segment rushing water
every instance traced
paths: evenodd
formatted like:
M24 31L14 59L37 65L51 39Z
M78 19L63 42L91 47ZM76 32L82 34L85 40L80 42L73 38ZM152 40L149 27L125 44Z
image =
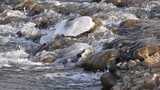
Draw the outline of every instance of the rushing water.
M82 68L75 67L75 63L69 63L65 65L58 62L54 64L45 64L38 62L33 62L30 54L25 51L28 50L35 50L40 44L33 41L29 39L21 38L17 37L16 34L19 30L26 29L32 30L36 28L29 26L23 21L19 23L11 23L4 25L0 25L0 81L0 90L100 90L101 88L100 76L101 76L103 72L96 72L96 73L84 71ZM62 14L51 11L46 11L45 15L53 16L56 22L60 21L63 19L75 17L80 16L77 8L89 15L103 18L105 25L109 28L113 26L117 27L121 21L128 19L139 19L135 16L137 8L121 8L123 9L118 8L112 4L107 4L103 3L99 4L91 3L89 2L90 0L53 0L37 0L47 8L49 7L52 8L59 5L70 6L69 8L71 8L70 12L72 12L69 16L65 14L70 11L65 11L65 8L63 7L64 11L62 11ZM100 51L102 47L100 46L105 42L109 42L118 37L110 32L111 33L105 32L107 33L101 33L95 37L90 34L88 36L91 41L87 42L87 38L79 38L81 39L90 44L98 51ZM55 24L48 27L50 28L40 30L41 32L46 33L50 33L54 32L55 28L54 29ZM150 7L146 8L146 10L142 9L144 12L140 13L141 18L143 19L147 17L147 13L150 9ZM64 53L60 59L67 58L64 56L69 56L70 54L74 54L76 51L73 50L68 53L68 48ZM23 14L18 14L18 17L23 18L21 19L26 19L24 11ZM26 21L30 21L35 17L27 17ZM8 14L10 15L17 16L17 14L12 13ZM82 47L77 47L79 51ZM84 47L85 49L85 44Z
M29 55L25 52L23 48L32 48L32 45L38 45L31 41L23 39L24 38L17 38L15 34L19 30L21 26L15 26L17 25L12 26L11 24L6 24L8 25L0 25L0 76L1 74L0 81L0 90L99 90L101 86L100 85L99 76L100 78L101 73L97 73L85 72L82 69L73 67L65 67L62 65L58 66L52 65L48 65L40 63L35 63L30 60L27 59ZM55 2L52 0L45 0L45 2ZM67 0L63 0L61 1L65 1Z

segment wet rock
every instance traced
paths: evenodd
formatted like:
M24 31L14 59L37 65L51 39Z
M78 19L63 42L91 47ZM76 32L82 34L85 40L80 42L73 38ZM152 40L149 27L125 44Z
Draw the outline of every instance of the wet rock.
M126 20L120 23L119 29L120 28L126 29L124 28L128 29L132 29L137 27L138 26L137 23L138 25L138 20L133 19L130 19Z
M11 10L13 8L10 6L1 4L0 7L0 13L2 13L6 10Z
M13 17L26 18L25 14L18 10L9 10L7 11L3 12L5 13L6 12L6 17Z
M33 16L39 14L44 11L44 8L33 0L25 0L23 1L15 7L15 9L22 10L26 9L28 13L29 16Z
M146 0L105 0L105 2L110 3L112 3L118 7L140 7L144 4Z
M36 27L40 28L38 29L43 29L47 28L50 24L51 22L49 17L47 17L43 16L45 17L40 17L35 19L34 21L36 25Z
M97 2L98 3L102 1L103 0L92 0L92 2Z
M25 1L23 0L1 0L1 4L5 4L15 6L15 5L20 3L21 1Z
M37 4L33 4L35 5L31 5L33 6L31 7L29 12L28 13L29 16L33 16L39 14L44 11L44 8L41 6Z
M87 57L83 62L81 66L85 69L88 70L93 70L91 71L100 70L104 70L108 68L114 68L115 66L116 60L119 56L120 55L118 50L112 49L111 50L107 50L94 54Z
M117 6L119 7L123 7L128 6L128 4L127 0L106 0L107 3L112 3Z
M36 62L49 63L53 63L56 59L56 54L53 52L44 51L37 53L34 58L33 61Z
M160 47L158 46L146 46L144 47L143 47L137 50L137 56L139 59L143 59L145 63L149 64L150 65L158 63L160 60L159 61L160 57Z
M23 12L16 10L7 10L3 11L0 15L0 24L6 24L10 23L15 24L19 22L23 22L27 21L26 18L25 14Z
M134 41L134 39L129 40L129 39L114 40L112 43L108 43L104 44L104 49L111 49L115 48L120 51L120 55L119 60L121 61L122 59L122 61L126 60L126 61L138 59L145 62L147 64L154 64L159 62L160 61L159 58L160 58L159 53L160 55L159 50L160 50L158 41L156 39L148 38L149 39L145 38L147 39L139 39L138 41Z
M131 27L133 28L130 28L126 27L128 28L124 28L121 26L125 23L124 22L120 24L122 25L118 28L117 33L119 35L129 38L136 39L140 39L152 37L160 38L159 33L159 28L158 30L159 26L158 24L159 22L160 21L146 20L140 20L136 22L133 22L136 24Z
M107 13L103 13L103 15L107 15L107 19L105 19L105 22L108 27L118 27L120 24L121 23L129 19L130 21L130 19L135 20L139 20L136 15L126 12L119 11L115 12L116 11L111 11Z
M34 3L34 1L32 0L22 0L24 1L20 1L22 2L18 4L15 6L15 9L23 10L24 8L28 9L32 8L31 7Z
M76 43L76 40L73 40L69 38L62 36L58 35L58 37L57 35L52 43L52 48L55 49L60 49L65 48L73 44L74 43Z
M22 28L20 32L21 34L18 35L22 36L26 37L25 38L34 40L40 38L41 34L40 30L36 28L35 27L36 24L32 23L33 22L29 22L25 24L24 25Z
M115 84L116 86L117 80L116 82L116 77L113 76L115 75L111 74L113 73L108 72L104 73L101 77L101 81L103 88L102 90L112 90L112 88Z
M65 57L78 56L76 55L82 52L82 51L88 48L91 48L91 46L85 43L76 43L68 47L63 49L60 49L56 52L58 52L60 56L58 57L63 57L61 58Z
M88 32L93 28L95 24L92 19L91 17L87 16L81 16L83 17L74 18L76 19L64 20L62 21L56 25L56 29L55 33L62 35L67 36L75 37L82 34L86 32Z
M150 14L150 18L160 18L160 6L156 6L152 8L151 9Z
M58 58L57 62L60 63L64 63L65 62L66 63L72 61L72 58L74 62L78 62L78 58L80 57L76 57L85 50L89 48L91 48L93 47L85 43L76 43L68 47L62 49L58 49L54 51L58 54L57 58Z
M37 28L41 29L45 29L52 25L55 25L61 18L61 14L58 13L54 11L50 10L51 11L46 11L45 13L38 15L37 15L32 18L32 22L34 22L35 23Z

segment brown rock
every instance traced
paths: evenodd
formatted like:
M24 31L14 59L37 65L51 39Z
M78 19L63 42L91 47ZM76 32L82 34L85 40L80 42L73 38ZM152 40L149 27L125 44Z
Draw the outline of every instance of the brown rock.
M107 3L112 3L117 6L120 7L128 6L126 5L128 4L127 0L106 0Z
M123 28L132 29L138 26L138 20L132 19L131 19L121 22L119 28Z
M34 21L36 25L36 27L41 28L39 29L47 28L49 26L50 22L49 18L44 16L39 18L38 18L35 20Z
M30 8L30 10L28 14L29 16L33 16L39 14L44 11L44 8L41 6L37 4L33 4Z
M82 64L82 67L87 70L94 70L92 71L97 70L103 70L108 67L112 67L111 68L115 66L116 60L119 56L119 51L117 50L112 49L110 50L106 50L95 54L90 56L87 57L89 58L86 58Z
M57 35L55 39L52 43L52 48L55 49L61 49L69 46L76 42L77 41L70 39L72 38L63 37L65 36L58 35L58 37Z
M144 4L146 0L104 0L108 3L112 3L118 7L127 7L125 6L130 7L140 7Z
M103 88L103 90L112 90L112 88L115 84L116 86L116 77L113 77L115 76L111 74L113 73L108 72L104 73L101 77L101 81Z
M35 57L33 57L33 61L37 62L48 63L53 63L56 59L56 54L52 52L43 51L38 53L37 53Z
M152 46L148 47L147 46L137 49L137 58L139 59L143 59L145 63L149 64L150 65L158 63L160 60L159 61L160 57L160 47L158 46Z
M27 11L28 9L28 15L31 16L38 14L44 11L44 8L40 5L34 2L34 0L25 0L23 1L14 8L20 10L26 9Z

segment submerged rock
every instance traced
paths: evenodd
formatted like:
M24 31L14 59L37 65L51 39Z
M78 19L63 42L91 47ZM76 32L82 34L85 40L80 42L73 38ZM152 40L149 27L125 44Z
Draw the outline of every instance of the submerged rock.
M119 28L128 29L132 29L138 27L136 25L138 24L138 20L133 19L130 19L126 20L120 23L120 24Z
M130 21L130 19L135 20L139 20L136 15L126 12L120 11L114 12L116 11L111 11L107 13L103 13L103 15L107 16L107 18L105 20L106 25L110 27L118 27L120 24L121 23L129 19Z
M26 23L22 28L20 32L21 34L22 35L18 34L18 35L23 36L26 38L30 39L34 39L32 40L39 38L40 38L41 34L40 30L36 28L35 27L36 24L32 23L33 22L30 22Z
M54 63L54 62L56 59L56 54L53 52L46 51L42 51L42 52L37 53L33 60L35 62L49 63Z
M31 16L33 16L39 14L44 11L44 7L43 9L42 6L37 3L33 0L25 0L23 1L19 4L16 6L15 5L15 9L22 10L27 10L28 11L28 15Z
M145 0L103 0L108 3L112 3L118 7L139 7L143 6L143 4L147 1Z
M152 37L160 38L159 33L160 33L159 30L160 27L158 23L159 23L159 21L147 20L139 20L137 21L132 22L130 21L125 22L127 21L121 23L117 31L117 34L128 38L137 39L149 38L149 37L153 38ZM129 28L129 26L126 27L126 25L124 29L123 26L124 28L124 23L131 23L135 25L132 25L132 28Z
M101 77L101 81L103 88L102 90L112 90L113 86L116 85L117 81L116 82L116 77L111 73L109 72L104 73Z
M93 28L95 24L92 19L91 17L87 16L81 16L83 17L74 18L76 19L64 20L62 21L56 25L56 29L55 33L66 36L70 36L75 37L82 34L86 32L88 32Z
M84 50L88 48L91 48L91 46L85 43L76 43L70 46L70 47L58 50L58 52L61 58L62 57L69 57L73 55L74 56L75 56L80 53Z
M52 48L55 49L60 49L65 48L74 44L75 42L76 44L76 40L73 40L69 38L59 35L58 36L57 35L51 45Z
M150 14L150 18L160 18L160 6L156 6L152 8L151 9Z

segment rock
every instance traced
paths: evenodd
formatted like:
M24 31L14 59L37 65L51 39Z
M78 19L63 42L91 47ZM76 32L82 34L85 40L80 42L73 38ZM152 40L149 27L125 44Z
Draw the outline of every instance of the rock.
M92 19L91 17L87 16L81 16L83 17L74 18L76 19L64 20L62 21L56 25L56 29L55 33L59 34L60 35L68 36L75 37L80 35L86 32L88 32L93 28L95 24Z
M140 7L144 4L146 0L104 0L108 3L112 3L118 7Z
M31 7L34 3L34 1L32 0L22 0L20 3L15 6L15 9L23 10L24 8L28 9L32 8Z
M35 40L36 39L40 38L41 34L40 30L36 28L35 27L36 24L32 23L33 22L29 22L25 24L22 28L20 32L21 32L21 36L24 36L26 38Z
M128 40L130 39L126 40L128 39L115 40L111 43L109 44L105 44L105 49L111 49L115 48L120 51L120 55L119 60L133 60L138 59L145 62L145 63L150 65L155 64L159 62L160 62L160 48L159 44L160 45L156 39L148 38L144 39L140 39L137 41L132 40L134 39Z
M76 41L63 36L58 35L58 37L57 35L52 43L52 48L55 49L60 49L65 48L69 46L74 45L72 44L77 42Z
M104 73L101 77L101 80L100 78L103 88L102 90L112 90L112 88L115 84L116 86L117 81L115 76L114 78L114 75L111 74L113 73L108 72Z
M49 63L53 63L56 59L56 54L53 52L46 51L42 51L42 52L37 53L33 60L35 62Z
M133 19L130 19L126 20L120 23L119 29L120 28L126 29L124 28L128 29L132 29L137 27L138 26L137 23L138 25L138 20Z
M33 4L32 7L31 6L29 13L28 11L28 16L33 16L39 14L44 11L44 8L41 6L37 4Z
M43 16L43 17L36 18L34 21L34 23L36 24L36 28L37 27L40 29L44 29L48 27L51 22L49 17L47 17Z
M127 0L104 0L108 3L112 3L118 7L124 7L128 5L128 4Z
M6 17L13 17L26 18L25 14L18 10L9 10L7 11L6 12ZM5 12L5 11L4 10L4 12Z
M105 19L106 23L107 26L112 27L117 27L123 22L127 20L139 20L136 15L126 12L118 11L114 12L116 11L111 11L106 14L103 15L107 15L107 19Z
M35 0L25 0L23 1L14 8L20 10L26 9L28 11L28 15L31 16L33 16L39 14L44 11L44 7L43 9L42 6L35 2L33 1Z
M10 23L15 24L19 22L23 22L27 21L26 18L25 14L20 11L16 10L5 10L1 13L0 18L0 24L6 24Z
M111 50L107 50L94 54L87 57L83 62L81 66L86 70L93 70L91 71L99 70L103 70L107 68L112 68L113 67L114 68L115 67L116 59L119 58L119 54L120 55L118 50L112 49Z
M137 58L139 59L143 59L145 63L149 64L150 65L155 64L159 62L160 62L159 58L160 60L160 46L155 46L151 45L153 46L145 46L141 48L138 49L136 55L137 53Z
M73 55L74 56L75 56L80 53L84 50L88 48L91 48L91 46L85 43L76 43L72 45L67 48L62 49L58 50L58 54L59 52L60 57L69 57Z
M74 59L75 62L78 62L78 58L77 55L78 55L84 51L85 50L89 48L93 48L91 46L85 43L76 43L68 47L62 49L58 49L54 51L58 54L57 58L58 58L57 62L59 63L63 63L65 61L69 59L72 59L70 60Z
M128 38L135 39L140 39L153 37L160 38L159 34L160 34L158 27L159 28L160 28L159 24L158 26L159 21L147 20L140 20L135 22L134 21L135 25L132 25L132 28L126 27L128 28L123 28L124 22L120 24L122 25L117 29L117 34Z
M92 2L97 2L98 3L102 1L103 0L92 0Z
M152 8L151 9L150 14L150 18L160 18L160 6L156 6Z

